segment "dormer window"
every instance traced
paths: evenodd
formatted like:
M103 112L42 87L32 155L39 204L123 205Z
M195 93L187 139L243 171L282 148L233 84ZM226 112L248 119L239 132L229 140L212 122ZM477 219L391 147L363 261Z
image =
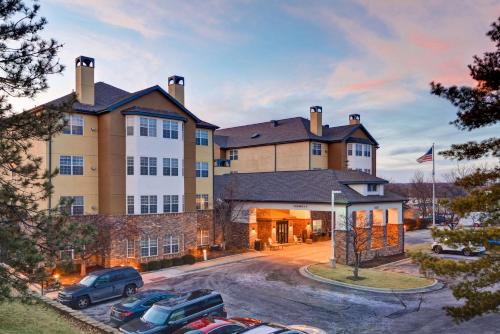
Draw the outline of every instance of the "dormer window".
M367 187L368 192L377 192L378 190L378 185L376 184L368 184Z

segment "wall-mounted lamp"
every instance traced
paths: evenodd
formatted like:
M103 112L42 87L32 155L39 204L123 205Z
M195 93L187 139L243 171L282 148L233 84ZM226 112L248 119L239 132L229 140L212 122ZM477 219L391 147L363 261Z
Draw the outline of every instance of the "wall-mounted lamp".
M92 166L90 167L92 171L95 171L96 169L96 167L94 166Z
M96 132L97 130L97 129L92 127L91 130L92 132Z

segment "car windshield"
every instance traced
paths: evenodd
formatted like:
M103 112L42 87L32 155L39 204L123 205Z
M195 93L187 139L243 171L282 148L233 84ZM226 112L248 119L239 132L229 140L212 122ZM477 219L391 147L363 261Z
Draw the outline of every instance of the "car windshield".
M95 281L97 277L93 275L88 275L90 276L86 276L81 280L80 280L79 284L81 284L87 286L87 287L92 285Z
M125 299L121 304L126 307L134 307L141 303L144 300L140 298L142 296L139 296L135 295L137 296L132 296Z
M141 318L143 321L157 325L161 325L165 324L167 319L169 315L168 311L162 308L155 305L152 306Z

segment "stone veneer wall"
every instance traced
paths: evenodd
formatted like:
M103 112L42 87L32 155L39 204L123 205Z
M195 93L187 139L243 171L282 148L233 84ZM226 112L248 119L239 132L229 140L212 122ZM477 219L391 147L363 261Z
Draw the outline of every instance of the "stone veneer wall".
M221 237L214 233L213 210L206 210L204 211L177 213L170 213L139 215L115 215L109 216L99 215L77 216L71 218L75 221L90 223L94 223L98 222L99 233L103 233L108 234L109 249L104 256L104 261L99 261L107 267L125 264L134 266L142 262L147 262L167 258L172 258L195 252L197 248L198 229L209 229L210 243L212 245ZM152 238L158 238L158 255L149 257L140 257L140 240L141 236L148 236ZM173 254L164 254L163 249L165 238L168 234L180 236L180 249L179 253ZM127 258L127 239L134 241L134 257Z

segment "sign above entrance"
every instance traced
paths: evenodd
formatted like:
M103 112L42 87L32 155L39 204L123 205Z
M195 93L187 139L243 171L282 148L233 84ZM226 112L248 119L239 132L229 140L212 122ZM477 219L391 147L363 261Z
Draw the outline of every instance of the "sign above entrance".
M306 204L293 204L293 207L296 208L306 208L309 206Z

